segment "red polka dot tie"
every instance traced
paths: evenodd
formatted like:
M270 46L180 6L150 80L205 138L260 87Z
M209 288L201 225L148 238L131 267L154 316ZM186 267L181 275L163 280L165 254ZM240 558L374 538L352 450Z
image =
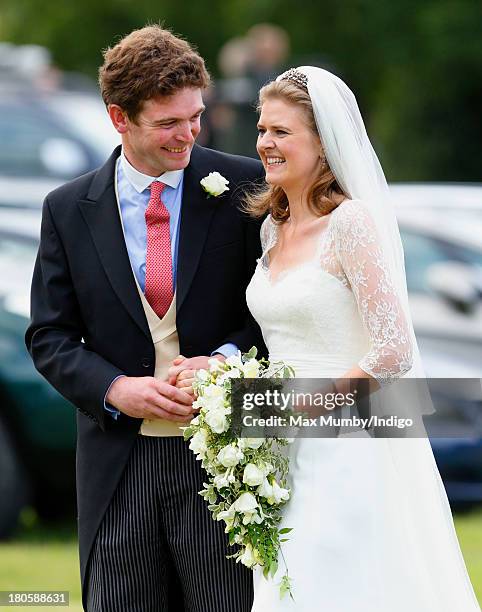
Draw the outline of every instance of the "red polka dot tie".
M173 286L172 263L169 218L169 213L161 199L161 195L165 185L157 180L150 184L151 194L145 214L147 233L147 241L145 287L145 296L150 305L161 319L169 309L173 296Z

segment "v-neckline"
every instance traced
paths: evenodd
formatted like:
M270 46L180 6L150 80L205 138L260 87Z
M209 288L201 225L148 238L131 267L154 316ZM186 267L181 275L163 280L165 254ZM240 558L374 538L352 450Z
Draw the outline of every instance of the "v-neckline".
M279 228L270 217L275 234L274 242L270 246L263 254L261 260L266 258L266 266L261 263L261 267L265 273L270 284L274 286L291 272L301 268L305 266L312 265L316 262L320 254L320 244L323 234L326 234L329 230L331 225L333 212L339 207L336 207L328 216L330 217L324 229L318 233L315 243L317 245L313 256L296 264L287 267L281 270L277 273L275 278L273 279L270 262L270 253L277 243L279 234Z

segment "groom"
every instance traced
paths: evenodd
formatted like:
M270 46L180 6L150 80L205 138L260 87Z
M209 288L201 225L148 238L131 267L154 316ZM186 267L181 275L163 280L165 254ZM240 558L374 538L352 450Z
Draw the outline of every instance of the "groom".
M242 191L263 177L259 162L216 152L195 145L203 109L202 93L210 81L202 59L186 42L156 25L134 31L106 52L99 83L112 123L123 141L104 166L57 189L47 196L43 209L41 240L32 283L32 318L25 340L37 368L77 409L77 480L80 559L84 608L92 612L152 612L183 609L190 612L249 612L252 602L251 572L224 557L229 552L221 524L213 521L199 492L204 476L178 429L192 418L192 396L168 382L168 370L177 355L185 355L184 368L204 368L211 353L222 359L238 349L263 346L258 328L248 313L244 292L260 252L258 224L246 218L238 209ZM226 191L221 177L205 192L199 182L213 171L230 182Z

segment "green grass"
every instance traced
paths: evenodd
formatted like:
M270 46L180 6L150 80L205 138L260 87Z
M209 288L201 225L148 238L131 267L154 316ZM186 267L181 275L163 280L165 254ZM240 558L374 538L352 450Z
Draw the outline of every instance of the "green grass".
M455 516L455 524L460 544L475 593L480 604L482 605L482 510L478 510L467 514L459 514Z
M36 523L29 527L23 526L11 541L0 543L0 590L37 590L70 591L70 607L41 607L42 610L82 612L77 542L77 537L74 524L63 524L56 527L40 525ZM14 606L13 610L31 612L35 607L20 607Z
M42 607L41 610L82 612L76 533L74 524L63 524L55 527L42 525L32 520L30 526L24 525L11 541L0 543L0 590L66 590L70 592L70 604L69 608L57 607ZM469 513L456 515L455 523L462 550L478 600L482 604L482 509ZM14 607L16 611L32 612L33 607Z

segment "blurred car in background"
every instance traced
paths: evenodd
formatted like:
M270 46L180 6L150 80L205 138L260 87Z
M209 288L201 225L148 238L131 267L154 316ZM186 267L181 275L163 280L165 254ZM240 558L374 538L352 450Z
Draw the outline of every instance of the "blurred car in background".
M0 142L5 143L0 149L0 177L42 177L64 181L76 177L101 165L120 141L109 119L102 101L95 95L89 93L61 91L47 92L24 91L23 87L5 89L0 86Z
M75 472L74 467L75 431L75 411L34 369L23 340L29 315L29 285L38 244L40 225L40 211L0 207L0 538L8 536L14 529L23 506L31 503L43 517L54 518L75 506Z
M45 194L57 182L46 178L19 182L18 189L10 194L0 189L0 397L0 538L12 532L23 505L31 502L43 516L52 516L75 503L74 485L75 410L36 372L25 348L23 339L29 316L29 287L39 236L41 203ZM476 379L482 377L482 351L481 296L478 273L482 265L482 187L431 185L397 185L393 189L405 252L410 304L427 374L431 377ZM482 502L482 427L476 416L482 414L482 405L471 397L462 397L459 392L456 397L446 399L442 413L434 426L449 432L465 428L466 436L451 439L438 434L431 439L434 451L451 503L457 506ZM452 207L444 207L443 193Z
M411 310L418 341L426 363L427 375L449 377L453 359L466 369L465 377L482 377L482 186L428 184L391 185L405 253L405 265ZM445 368L441 360L430 355L451 356Z
M0 42L0 143L0 177L51 178L60 182L73 178L97 167L103 163L120 140L113 127L94 83L84 76L60 72L51 65L49 53L46 49L33 45L18 46Z
M443 398L431 384L432 397L437 398L437 413L425 421L435 455L452 507L463 508L482 502L482 240L482 185L428 184L401 184L391 186L405 252L405 264L412 317L427 376L432 378L465 379L464 384L454 384L452 390L447 391L447 382L443 386Z
M8 177L0 176L0 207L16 209L36 209L39 217L41 207L45 197L51 191L58 187L62 182L55 179L42 177L34 178L28 178Z

